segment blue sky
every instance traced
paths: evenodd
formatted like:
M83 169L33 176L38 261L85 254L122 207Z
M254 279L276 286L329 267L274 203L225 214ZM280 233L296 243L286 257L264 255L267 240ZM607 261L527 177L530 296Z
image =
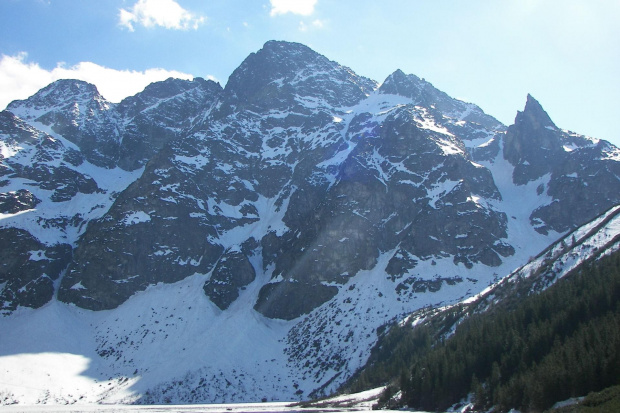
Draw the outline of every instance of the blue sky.
M171 76L212 78L224 85L228 77L247 55L260 49L268 39L302 42L327 57L380 82L397 69L423 77L451 96L475 103L507 125L512 123L517 110L522 110L528 92L538 99L558 126L620 144L620 78L620 0L388 0L382 1L348 0L0 0L0 110L13 99L27 97L57 78L78 78L95 83L106 98L116 101L141 90L148 83Z

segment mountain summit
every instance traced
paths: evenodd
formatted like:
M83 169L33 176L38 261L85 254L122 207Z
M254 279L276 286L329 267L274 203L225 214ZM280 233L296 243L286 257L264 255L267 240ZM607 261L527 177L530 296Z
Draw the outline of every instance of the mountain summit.
M541 177L544 173L548 172L550 164L554 164L561 161L563 157L562 133L555 125L539 103L529 93L524 111L517 114L514 125L508 129L505 140L504 151L504 157L518 168L515 182L525 183L525 180L530 180Z
M3 247L0 268L0 329L12 332L0 344L0 369L5 357L26 352L37 360L45 354L73 354L89 360L88 370L71 358L80 385L59 387L53 360L35 364L50 395L45 401L72 402L71 396L99 402L179 403L301 399L331 393L365 364L383 326L421 308L454 303L476 294L523 263L566 233L620 202L620 151L609 143L558 129L532 96L508 128L475 105L454 99L419 77L395 71L380 85L298 43L271 41L245 59L223 87L212 81L168 79L114 105L104 100L92 85L77 81L58 81L26 100L13 102L0 116L0 243ZM32 402L44 399L34 390L11 391L17 401ZM58 336L65 330L75 339L69 343ZM20 372L10 380L20 386Z
M525 120L522 118L527 118L529 122L537 128L541 128L542 127L550 129L557 129L556 125L552 121L547 113L542 107L538 101L529 94L528 93L525 107L523 112L518 113L517 117L515 120L515 124Z
M269 41L259 51L248 56L232 74L226 85L225 92L228 97L238 104L255 106L259 108L291 110L297 105L303 105L304 102L334 107L343 106L350 106L359 102L376 87L376 83L368 79L359 76L349 69L331 61L302 44L274 41Z

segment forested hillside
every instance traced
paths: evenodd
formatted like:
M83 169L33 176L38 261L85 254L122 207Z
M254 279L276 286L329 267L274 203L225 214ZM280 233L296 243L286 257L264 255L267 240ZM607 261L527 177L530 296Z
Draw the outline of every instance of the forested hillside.
M552 407L556 402L598 391L620 383L620 252L583 265L542 293L498 306L487 312L470 314L457 326L454 335L445 334L459 316L472 312L472 308L457 307L433 317L431 321L415 328L408 324L391 329L374 353L369 368L358 376L353 388L379 384L390 377L397 378L382 399L387 403L397 390L402 390L401 405L424 410L443 410L472 394L475 407L487 409L495 405L501 412L516 408L522 411L539 411Z

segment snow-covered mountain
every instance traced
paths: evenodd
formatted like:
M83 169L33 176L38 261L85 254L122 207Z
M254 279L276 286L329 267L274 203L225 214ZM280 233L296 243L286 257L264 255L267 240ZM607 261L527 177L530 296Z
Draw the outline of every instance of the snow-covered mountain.
M94 86L81 81L61 80L49 85L27 100L12 102L6 111L0 113L0 136L2 188L0 212L2 216L0 236L3 258L0 271L2 309L12 311L19 305L36 308L50 301L54 293L54 284L71 260L73 248L89 222L104 215L119 194L142 174L145 163L169 141L180 137L211 110L221 89L216 83L197 79L192 82L171 79L149 86L142 92L115 105L105 100Z
M620 150L609 143L558 129L531 95L512 126L504 126L475 105L451 98L424 80L397 70L379 85L299 44L271 41L235 69L224 88L203 79L161 81L116 105L105 101L91 84L67 80L53 83L27 100L13 102L0 116L1 180L0 185L0 293L1 317L0 368L9 371L11 385L0 384L8 399L23 402L200 402L302 399L332 392L366 362L382 325L425 306L453 303L476 294L524 263L562 235L620 202Z
M440 318L443 314L460 306L459 311L452 312L448 330L445 325L440 326L452 335L455 326L472 313L480 313L487 312L499 305L507 305L520 300L525 296L537 294L545 290L567 275L587 264L617 253L620 249L620 205L613 207L593 220L569 232L516 270L477 294L460 301L455 305L438 308L429 311L421 310L413 313L401 321L402 326L408 323L415 326L435 318Z

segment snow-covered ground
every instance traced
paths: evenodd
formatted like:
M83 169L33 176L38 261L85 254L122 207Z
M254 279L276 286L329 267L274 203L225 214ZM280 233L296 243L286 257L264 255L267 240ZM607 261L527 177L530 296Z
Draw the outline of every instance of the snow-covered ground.
M0 400L6 397L13 398L24 404L108 403L133 402L140 393L174 377L197 381L189 387L199 387L200 380L207 381L217 374L220 382L230 383L227 401L237 400L258 401L267 396L276 400L289 400L283 396L291 394L292 381L282 363L283 339L289 327L286 322L263 318L248 305L244 305L244 296L253 295L261 285L251 285L229 311L224 313L209 301L202 291L205 275L196 275L173 285L159 284L139 293L115 310L95 312L67 305L54 300L39 310L22 308L10 317L0 318L0 330L4 332L0 344L0 372L11 381L0 380ZM212 402L221 388L205 388L205 394ZM194 372L195 378L186 377L187 372ZM251 374L253 380L245 380Z
M355 412L370 411L380 396L384 388L382 387L359 393L335 397L311 404L306 404L302 406L298 403L286 402L242 403L234 404L206 404L184 405L125 405L121 404L105 405L82 405L67 405L63 406L53 405L12 405L0 407L0 412L13 412L72 413L82 412L105 413L126 413L139 412L162 413L187 413L194 412L198 413L235 412L259 413L264 412ZM388 412L389 410L382 410Z
M370 408L362 407L343 407L339 408L329 407L302 407L294 405L290 403L283 402L281 403L230 404L208 405L168 405L139 406L127 405L98 405L74 406L24 406L20 407L14 406L0 407L0 412L14 412L27 413L31 412L52 413L76 413L80 412L105 413L137 413L141 412L158 413L189 413L191 412L200 413L237 412L242 413L297 412L359 412L370 411ZM390 410L382 410L382 412L393 412Z

